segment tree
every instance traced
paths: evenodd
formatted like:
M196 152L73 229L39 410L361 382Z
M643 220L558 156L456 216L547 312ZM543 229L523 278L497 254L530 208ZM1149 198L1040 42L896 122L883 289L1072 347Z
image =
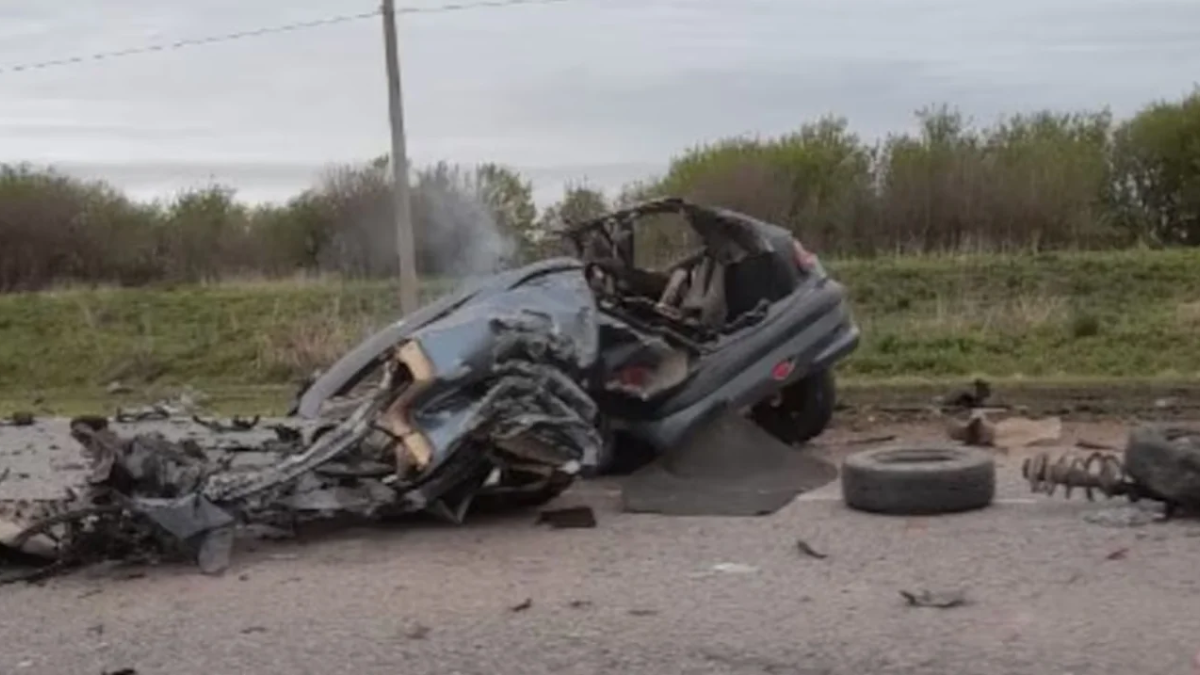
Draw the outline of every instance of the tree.
M569 225L601 216L612 207L602 192L582 184L569 183L565 186L562 200L546 208L538 223L538 236L534 243L535 257L542 257L561 252L557 246L558 240L556 234Z
M1148 243L1163 245L1200 245L1200 87L1180 102L1158 102L1146 108L1118 129L1114 144L1114 178L1110 198L1119 223Z

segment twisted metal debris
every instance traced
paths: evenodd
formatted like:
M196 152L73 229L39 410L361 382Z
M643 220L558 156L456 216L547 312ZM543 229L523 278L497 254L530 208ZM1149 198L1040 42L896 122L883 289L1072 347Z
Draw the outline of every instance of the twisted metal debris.
M426 510L458 524L472 504L481 500L500 505L553 497L569 485L584 464L595 463L601 441L593 421L597 408L585 390L571 378L582 376L562 364L593 345L585 340L573 343L544 312L533 317L480 312L480 321L468 325L494 343L483 355L491 360L472 369L438 367L415 342L403 343L388 351L376 369L379 375L346 418L328 421L306 440L298 430L275 426L276 440L258 446L218 443L216 458L194 441L171 442L157 433L118 437L104 417L77 418L70 423L71 436L81 445L90 471L80 488L50 507L0 515L0 547L50 559L52 563L23 578L39 578L77 565L111 559L146 561L183 557L197 561L203 572L216 573L227 567L237 527L251 523L290 529L303 520L343 514L365 516ZM235 418L229 423L207 421L194 414L156 406L143 418L120 411L120 420L187 416L195 423L221 434L250 430L260 419ZM415 394L430 390L435 394L423 434L412 430L410 405ZM234 465L235 452L264 452L272 461L260 466ZM592 329L591 315L563 301L565 320ZM458 359L458 354L436 352L439 341L430 339L432 358ZM472 397L458 392L465 377ZM449 322L451 332L462 323Z

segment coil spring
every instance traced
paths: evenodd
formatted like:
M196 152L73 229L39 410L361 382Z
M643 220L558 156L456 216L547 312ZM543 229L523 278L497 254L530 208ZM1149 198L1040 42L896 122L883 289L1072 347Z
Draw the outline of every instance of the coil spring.
M1131 481L1120 458L1115 453L1097 451L1084 456L1069 453L1060 455L1055 462L1049 453L1041 453L1024 461L1021 474L1030 483L1031 492L1052 495L1060 485L1065 488L1065 497L1070 498L1073 489L1083 489L1089 501L1095 501L1094 493L1098 492L1108 498L1123 496L1134 498L1138 496L1137 486Z

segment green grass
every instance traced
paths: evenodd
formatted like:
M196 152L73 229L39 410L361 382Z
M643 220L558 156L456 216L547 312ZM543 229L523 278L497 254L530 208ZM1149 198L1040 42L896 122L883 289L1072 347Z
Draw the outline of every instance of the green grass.
M850 288L854 310L863 330L863 344L839 371L851 383L901 379L940 380L979 375L1001 379L1158 378L1183 381L1200 376L1200 352L1195 337L1200 326L1200 250L1134 251L1015 256L914 257L829 261L830 270ZM334 358L374 328L395 317L398 301L392 284L324 281L226 284L165 290L77 289L0 296L0 404L29 400L39 394L57 401L92 401L115 379L147 392L187 384L209 392L228 392L230 402L281 401L297 378ZM445 290L445 284L427 289L428 296Z
M984 375L1006 378L1140 377L1186 379L1200 375L1200 352L1194 339L1200 323L1200 250L1147 251L1132 250L1096 253L916 258L831 263L830 268L849 286L864 333L863 347L846 363L846 374L866 378Z

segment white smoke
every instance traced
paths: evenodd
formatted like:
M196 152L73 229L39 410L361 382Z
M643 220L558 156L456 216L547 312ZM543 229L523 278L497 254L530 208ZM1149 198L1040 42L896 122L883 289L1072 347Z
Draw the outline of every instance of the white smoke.
M447 169L443 164L420 177L414 191L414 221L418 228L425 264L433 274L459 279L494 273L505 267L517 251L517 245L512 236L505 233L483 193L483 185L455 169Z
M464 191L438 185L423 188L421 195L424 207L420 222L427 265L432 265L440 274L461 278L493 273L502 268L516 250L515 243L503 234L491 211L480 199Z

